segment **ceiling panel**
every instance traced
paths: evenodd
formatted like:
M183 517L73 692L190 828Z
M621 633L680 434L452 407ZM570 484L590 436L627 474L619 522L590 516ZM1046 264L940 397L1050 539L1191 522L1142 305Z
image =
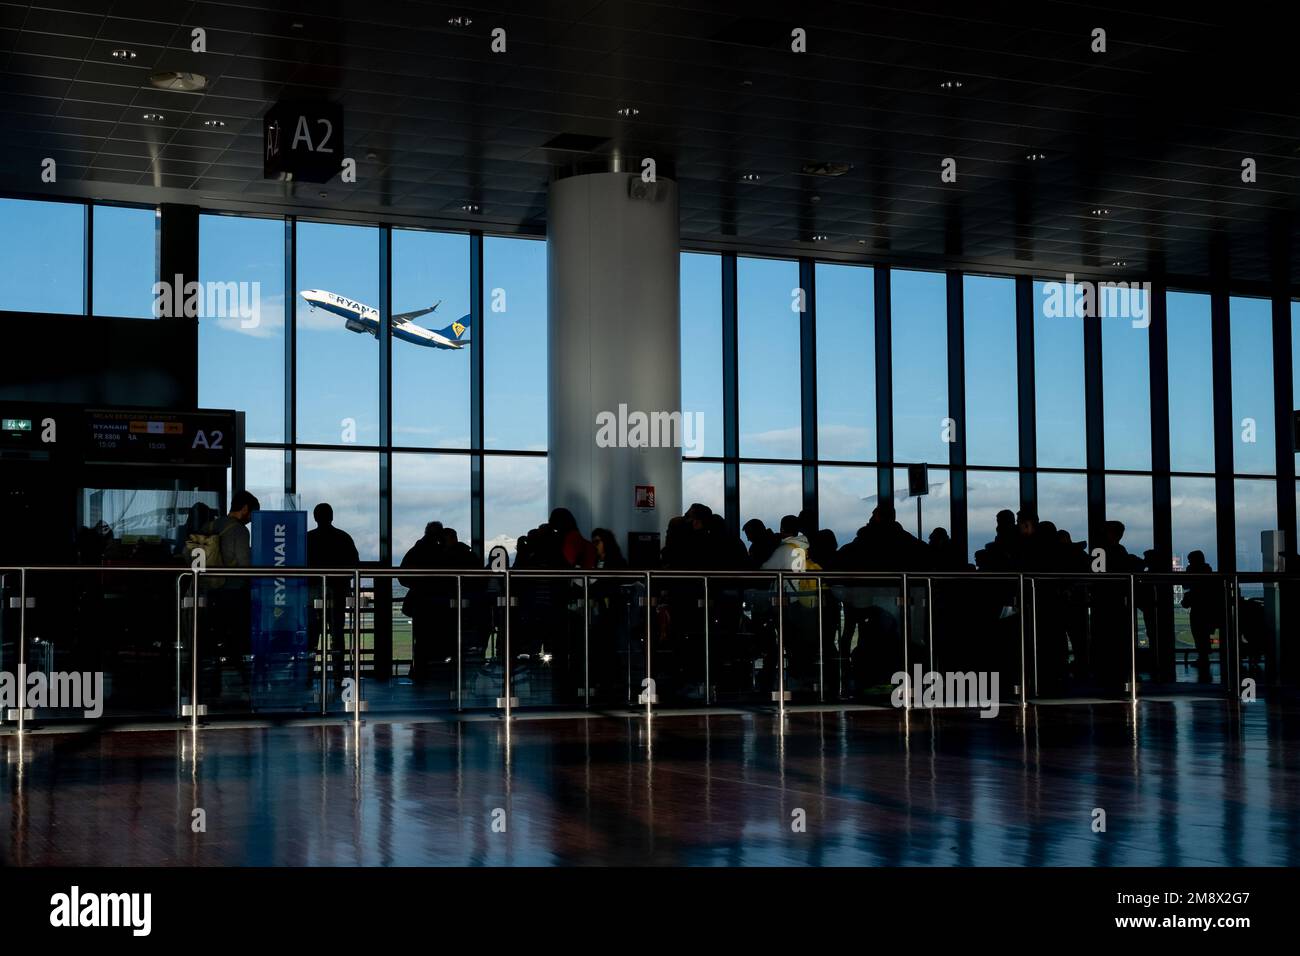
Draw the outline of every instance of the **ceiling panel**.
M619 155L635 169L647 154L679 178L684 242L750 251L904 258L911 263L1049 271L1085 270L1122 258L1131 272L1202 273L1212 266L1251 281L1300 276L1287 251L1295 242L1300 163L1300 111L1289 72L1294 46L1284 26L1226 4L1206 11L1172 3L1128 11L1049 1L958 5L934 1L717 4L708 0L551 0L496 6L372 0L364 4L235 1L179 4L166 0L60 0L48 3L0 3L0 165L23 194L89 195L98 183L114 185L113 198L294 211L330 209L360 216L527 231L543 230L548 182L560 167ZM359 182L301 186L261 180L260 116L278 99L293 95L323 96L344 105L348 152L358 160ZM203 94L156 91L147 80L154 70L198 70L211 81ZM57 184L41 185L32 164L56 152L70 165ZM565 133L594 137L594 154L543 148ZM840 178L804 174L808 162L847 164ZM206 29L208 53L190 51L190 30ZM1107 29L1107 52L1091 51L1091 30ZM807 53L790 52L793 29L806 30ZM506 53L491 52L491 30L506 29ZM1257 182L1240 180L1245 156L1258 162ZM957 161L957 183L941 182L941 162ZM476 218L458 209L470 197L483 207ZM126 63L110 54L122 47L138 54ZM1089 215L1097 205L1111 210L1103 222Z

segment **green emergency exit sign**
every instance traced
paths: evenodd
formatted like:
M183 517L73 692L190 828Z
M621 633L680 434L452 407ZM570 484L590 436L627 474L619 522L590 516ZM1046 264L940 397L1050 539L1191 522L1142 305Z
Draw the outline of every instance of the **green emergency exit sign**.
M3 421L3 426L0 430L7 432L26 432L32 430L32 421L28 419L15 419L5 418Z

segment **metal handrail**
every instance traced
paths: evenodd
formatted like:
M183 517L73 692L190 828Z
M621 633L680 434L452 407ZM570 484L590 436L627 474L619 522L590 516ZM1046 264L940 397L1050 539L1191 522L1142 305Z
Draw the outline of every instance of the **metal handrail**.
M1090 572L1028 571L1006 572L922 570L890 571L747 569L580 569L531 568L513 569L471 568L214 568L202 570L173 565L43 565L35 566L0 566L0 575L19 574L19 664L25 665L28 580L31 573L175 574L177 598L177 651L181 648L186 577L192 579L195 592L203 578L318 578L328 603L328 579L351 578L355 600L352 627L354 703L350 708L353 721L360 722L362 579L404 578L455 579L457 591L457 705L462 708L461 666L464 593L464 580L505 581L503 708L508 719L513 708L510 666L511 634L511 578L582 582L584 618L584 697L589 708L591 695L589 663L590 613L589 586L592 580L611 580L646 586L646 636L647 715L652 713L653 588L655 579L702 581L704 592L705 701L712 702L709 668L709 583L754 581L777 585L776 619L778 690L774 693L780 713L785 713L785 582L814 579L817 593L841 585L884 585L902 590L901 613L904 663L908 662L911 620L911 587L918 584L926 588L931 662L933 667L933 582L1004 582L1018 584L1017 609L1025 609L1025 581L1030 582L1030 614L1019 614L1021 672L1018 697L1023 708L1027 702L1026 618L1034 653L1033 686L1037 689L1037 581L1057 581L1075 584L1127 582L1130 617L1130 702L1137 701L1137 589L1139 585L1204 585L1214 582L1224 589L1225 611L1223 650L1232 655L1223 677L1240 681L1241 583L1300 583L1298 572L1200 572L1172 571ZM191 726L197 728L202 707L198 703L198 601L191 622ZM824 699L822 600L817 601L819 647L818 684ZM329 628L323 615L320 637L323 659L329 656ZM322 664L321 713L326 713L326 666ZM20 706L17 717L20 731L26 718Z

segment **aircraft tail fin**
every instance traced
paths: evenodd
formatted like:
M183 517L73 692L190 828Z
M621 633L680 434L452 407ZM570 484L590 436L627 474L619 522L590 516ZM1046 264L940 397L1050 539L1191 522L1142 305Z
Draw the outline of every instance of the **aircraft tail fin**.
M435 331L439 334L446 338L456 341L460 341L468 333L471 323L471 316L467 314L444 328Z

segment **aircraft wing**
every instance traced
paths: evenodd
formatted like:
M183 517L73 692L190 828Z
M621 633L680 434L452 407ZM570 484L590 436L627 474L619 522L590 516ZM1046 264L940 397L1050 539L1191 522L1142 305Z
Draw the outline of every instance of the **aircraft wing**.
M436 310L440 304L440 300L433 305L423 309L400 313L393 314L391 317L391 323L395 325L421 317Z

